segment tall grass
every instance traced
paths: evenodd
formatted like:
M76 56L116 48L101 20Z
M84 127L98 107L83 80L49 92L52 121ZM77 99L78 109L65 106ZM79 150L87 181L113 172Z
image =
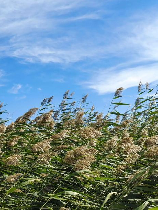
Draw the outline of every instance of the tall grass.
M129 107L129 104L122 102L122 95L123 87L117 90L111 103L110 109L106 115L96 112L94 107L89 107L86 96L77 104L73 99L73 95L67 91L63 96L63 100L57 109L52 109L52 103L53 97L47 98L43 100L39 109L35 108L31 109L12 123L6 126L4 120L0 117L0 209L38 209L42 210L47 209L58 209L62 210L75 209L82 210L86 209L93 210L102 209L113 210L140 210L152 208L158 206L158 165L157 161L158 153L158 124L157 87L151 90L147 84L143 86L140 82L138 90L138 97L133 108L128 109L125 113L120 113L120 107ZM0 115L5 112L1 103L0 108Z

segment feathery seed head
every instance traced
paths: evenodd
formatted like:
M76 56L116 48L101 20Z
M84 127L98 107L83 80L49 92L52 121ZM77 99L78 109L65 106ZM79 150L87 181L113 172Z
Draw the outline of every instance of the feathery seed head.
M4 124L0 124L0 133L4 133L6 130L6 126Z
M66 163L74 166L74 170L78 171L79 170L85 169L90 167L91 163L95 161L95 159L94 155L95 155L97 151L95 149L86 147L87 146L80 146L82 147L78 147L73 150L67 152L66 157L65 155L64 162Z
M8 142L8 146L14 146L18 143L19 137L15 137L13 138Z
M138 86L138 92L141 92L142 88L142 83L141 80Z
M76 125L83 124L83 118L84 112L82 111L78 111L80 112L77 112L75 121L76 123Z
M91 108L91 112L93 112L95 108L94 104Z
M37 162L41 164L49 164L49 163L51 159L52 154L50 153L44 153L39 155L38 154Z
M150 89L149 88L149 83L147 81L145 85L146 85L146 90Z
M99 137L103 134L101 132L92 127L87 127L89 126L81 128L80 128L79 132L79 136L84 139L94 139Z
M37 117L32 121L35 122L37 126L43 127L47 127L51 129L53 129L55 125L55 123L52 116L53 112L53 110L51 110L47 113L45 113L40 116Z
M158 155L158 146L156 145L149 147L146 153L145 154L146 157L153 159L157 159Z
M9 166L15 166L19 165L21 159L21 155L14 154L16 155L13 155L7 158L6 160L6 164Z
M39 142L34 145L33 146L32 148L33 152L48 152L51 147L50 142L48 140L44 140L44 141Z
M63 99L67 99L68 98L69 90L68 90L64 93L63 98Z
M105 150L110 151L116 149L118 141L119 141L118 136L114 136L112 139L108 140L105 144Z
M82 98L82 103L85 103L88 96L88 94L86 95Z
M3 103L0 103L0 110L3 106Z
M13 183L17 181L23 174L21 173L17 173L13 175L9 175L6 179L7 182L9 182Z
M154 135L156 136L148 137L147 137L145 141L145 145L146 147L150 147L156 145L158 145L158 135Z
M15 123L13 121L11 124L6 127L6 132L12 131L14 129L15 125Z
M124 88L122 87L121 87L117 89L115 93L115 97L120 96Z
M35 114L35 112L39 109L37 108L33 108L31 109L22 116L16 119L15 124L24 123L25 123L29 120L31 116Z

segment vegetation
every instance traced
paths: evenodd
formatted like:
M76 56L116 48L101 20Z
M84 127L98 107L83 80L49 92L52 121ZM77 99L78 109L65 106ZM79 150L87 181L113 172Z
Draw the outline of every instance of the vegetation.
M42 210L51 209L64 210L73 209L82 210L86 209L93 210L119 210L130 210L157 209L158 203L158 164L157 160L158 154L158 112L156 87L152 90L147 83L145 86L140 83L138 89L139 94L137 99L133 108L123 113L120 112L120 107L129 107L129 104L123 103L121 93L124 88L119 88L116 92L113 99L108 113L104 116L100 113L96 112L94 107L90 108L87 102L87 96L83 97L79 103L73 102L73 95L68 91L63 95L63 100L57 109L52 108L52 97L43 100L39 109L35 108L31 109L13 123L7 126L5 121L0 117L0 205L0 209L29 209L38 209ZM0 115L5 113L4 107L1 103L0 108Z

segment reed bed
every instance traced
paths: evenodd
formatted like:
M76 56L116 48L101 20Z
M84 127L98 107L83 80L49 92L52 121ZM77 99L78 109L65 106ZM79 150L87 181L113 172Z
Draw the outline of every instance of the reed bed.
M89 107L86 94L79 103L75 102L72 95L67 91L64 93L62 102L56 110L52 104L53 97L47 98L42 101L40 108L33 108L17 119L12 123L6 126L6 120L0 118L0 208L1 210L13 209L66 210L82 210L86 209L93 210L129 210L158 209L158 176L158 121L157 86L151 89L148 84L144 85L140 83L138 87L138 96L132 109L128 104L123 102L122 95L123 87L116 90L108 112L105 116L95 110L94 106ZM3 104L0 104L0 114L4 114L5 110ZM121 106L126 107L126 112L122 113L119 111Z

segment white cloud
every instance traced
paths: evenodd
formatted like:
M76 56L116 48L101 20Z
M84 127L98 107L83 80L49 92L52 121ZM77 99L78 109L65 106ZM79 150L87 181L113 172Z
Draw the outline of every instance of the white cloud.
M25 1L15 0L10 1L8 0L0 0L0 38L2 38L2 45L0 48L0 56L7 56L21 58L28 62L39 62L48 63L52 62L59 63L66 63L77 62L88 58L97 60L102 58L121 57L129 59L148 60L157 60L158 54L158 43L157 39L158 35L158 17L157 12L152 15L152 11L132 18L127 17L121 25L121 20L110 22L110 17L106 20L105 15L110 12L105 10L106 4L109 0L102 1L88 0L58 0L54 1L50 0L45 1L43 0L34 1L30 0ZM83 27L80 23L80 21L89 20L97 20L100 19L102 24L101 28L96 28L97 26L94 22L91 28ZM73 21L77 27L72 27L70 26Z
M95 42L90 31L87 30L87 27L84 28L80 25L74 29L69 26L72 22L78 22L86 20L96 20L101 18L107 11L100 10L100 5L103 4L105 5L108 0L98 3L94 0L67 0L69 1L59 0L54 1L50 0L45 1L43 0L34 1L30 0L23 2L16 0L10 1L8 0L4 1L0 0L0 28L1 26L0 36L3 40L3 45L0 49L0 56L7 56L21 58L28 62L37 62L50 63L48 62L63 63L75 62L89 58L95 57L99 54L102 54L103 49L98 48L99 41ZM94 37L98 36L99 32L92 31ZM84 8L83 11L79 9Z
M125 54L128 53L128 56L131 56L136 59L137 58L142 61L157 61L158 59L158 17L157 12L151 11L149 9L148 14L143 14L140 16L129 19L130 22L125 24L121 29L120 37L121 36L123 37L119 39L121 41L119 46L121 51L121 54Z
M21 84L16 84L9 90L8 91L8 92L14 94L18 94L19 90L23 87L22 86Z
M110 16L106 20L106 4L109 0L102 1L88 0L54 0L33 0L22 1L18 0L0 0L0 37L2 45L0 48L0 56L7 56L21 58L27 62L58 63L72 63L87 60L99 62L103 58L106 65L106 59L117 58L119 61L119 65L114 65L111 69L98 70L97 74L91 71L92 77L87 86L95 90L101 94L109 92L114 92L118 87L123 86L126 88L137 86L140 80L151 82L158 80L158 32L158 17L157 12L150 10L132 17L126 17L126 19L110 20ZM92 27L84 26L82 21L101 20L98 26L94 21Z
M100 70L92 75L90 80L86 83L87 87L92 88L100 94L104 94L113 92L120 87L124 87L125 89L139 85L140 80L144 83L148 82L151 83L158 83L158 17L157 13L153 15L150 13L143 15L131 17L129 22L125 22L125 24L119 27L114 30L117 35L115 39L114 44L110 45L111 49L108 56L120 58L123 61L118 64L111 67Z
M115 92L117 88L122 87L125 89L136 86L138 86L138 85L140 81L145 84L146 82L151 83L157 80L158 83L158 63L155 63L157 64L143 66L139 66L134 68L121 69L121 71L114 70L110 72L106 73L106 70L105 70L99 75L95 75L93 79L87 83L87 87L95 90L100 94L110 93Z
M111 28L107 23L105 16L109 11L105 9L107 0L103 2L98 3L94 0L66 0L58 0L54 1L50 0L45 1L43 0L34 1L30 0L23 2L16 0L11 1L7 0L4 1L0 0L0 38L3 38L3 44L0 48L0 56L7 56L21 58L28 62L39 62L48 63L52 62L57 63L66 63L77 62L88 58L97 60L103 58L108 58L113 56L147 60L153 59L157 59L158 53L158 43L157 39L158 35L158 14L150 15L152 11L148 14L133 18L129 18L120 26L120 21L112 23ZM80 23L80 21L91 20L97 20L100 19L103 27L97 28L94 22L94 28L83 27ZM76 27L69 26L72 22L76 22ZM81 8L85 8L82 11Z

